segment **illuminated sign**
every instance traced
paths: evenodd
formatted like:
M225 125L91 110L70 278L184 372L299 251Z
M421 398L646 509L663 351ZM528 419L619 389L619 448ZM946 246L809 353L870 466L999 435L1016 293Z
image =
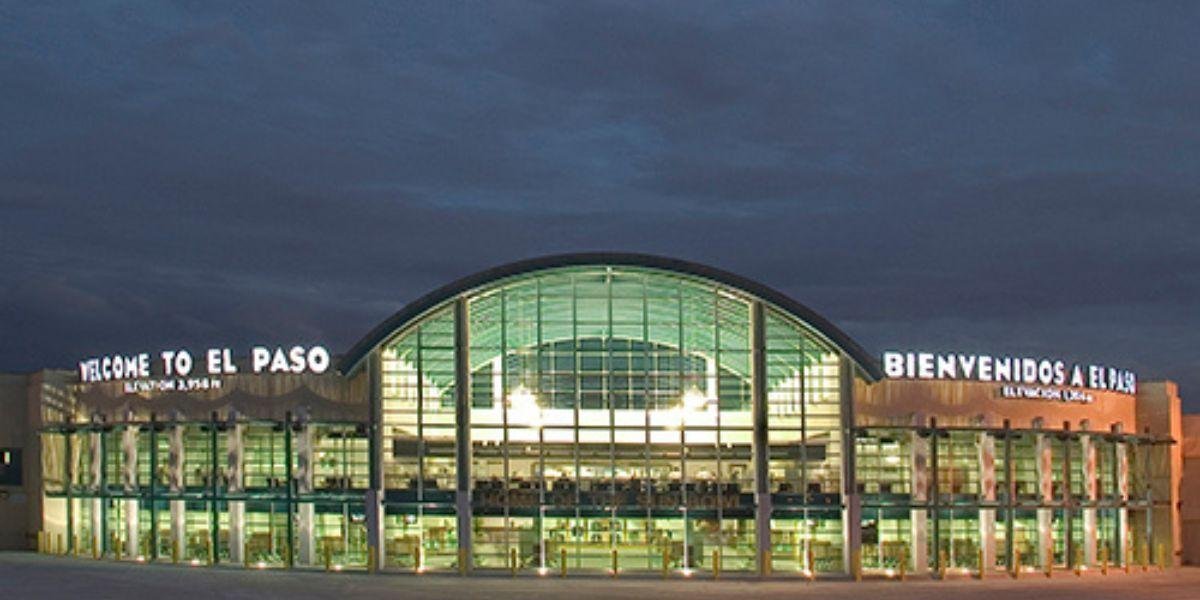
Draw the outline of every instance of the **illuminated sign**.
M114 355L91 358L79 362L79 373L81 382L86 383L121 380L138 380L152 378L152 366L157 365L161 367L160 373L168 377L186 380L193 372L202 370L204 375L212 376L236 374L240 370L233 360L230 348L210 348L197 359L187 350L169 350L160 352L156 361L147 353L124 355ZM250 372L257 374L265 373L322 374L330 367L330 354L323 346L302 347L297 345L290 348L254 346L250 352Z
M1065 386L1130 394L1136 394L1136 376L1131 371L1100 365L1078 365L1055 359L962 354L945 354L921 352L901 352L889 351L883 353L883 370L888 379L965 380L1014 384L1004 395L1008 397L1035 397L1046 392L1022 386ZM1087 402L1091 399L1073 396L1069 399L1065 397L1058 398L1067 401Z

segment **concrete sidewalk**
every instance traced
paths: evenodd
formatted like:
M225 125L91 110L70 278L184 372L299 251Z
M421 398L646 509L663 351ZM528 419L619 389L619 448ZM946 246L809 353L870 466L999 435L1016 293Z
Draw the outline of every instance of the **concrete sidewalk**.
M175 566L163 564L145 565L9 552L0 554L0 579L4 597L85 600L104 598L147 598L158 600L185 598L338 598L369 597L502 600L507 598L587 600L593 598L637 600L755 598L873 599L926 600L939 596L955 600L1027 600L1052 597L1058 600L1195 600L1200 598L1200 567L1128 574L1118 571L1105 577L1094 571L1079 578L1064 572L1049 580L1039 574L1015 581L1002 576L980 581L971 579L849 582L841 581L752 580L661 579L649 575L614 579L596 575L566 578L527 576L512 578L496 573L463 578L450 574L391 574L372 576L360 573L340 573Z

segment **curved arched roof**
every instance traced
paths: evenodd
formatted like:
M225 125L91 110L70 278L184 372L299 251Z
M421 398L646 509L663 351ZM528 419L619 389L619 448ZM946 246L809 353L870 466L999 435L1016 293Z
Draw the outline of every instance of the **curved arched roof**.
M850 337L818 313L771 287L720 269L688 261L645 254L590 252L546 256L505 264L464 277L439 288L408 304L367 333L340 360L338 368L344 375L355 371L366 356L400 329L432 309L463 294L507 278L549 269L579 266L621 266L642 267L698 277L739 290L773 305L810 326L853 360L868 377L874 380L882 379L882 373L875 359Z

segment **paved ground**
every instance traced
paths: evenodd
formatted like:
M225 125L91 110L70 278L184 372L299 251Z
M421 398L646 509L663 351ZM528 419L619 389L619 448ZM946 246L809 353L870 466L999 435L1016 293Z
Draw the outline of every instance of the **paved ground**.
M742 579L716 581L675 579L668 581L646 576L611 579L602 576L574 577L568 579L488 575L463 578L447 574L369 576L365 574L292 571L248 571L236 568L177 567L168 565L139 565L46 556L30 553L0 553L0 597L85 600L107 598L170 600L181 598L340 598L369 597L503 600L509 598L533 599L568 598L575 600L598 598L649 600L684 598L691 600L746 597L774 598L930 600L933 596L956 600L1031 600L1041 598L1060 600L1195 600L1200 597L1200 567L1162 572L1100 575L1094 571L1079 579L1065 572L1049 580L1034 574L1016 581L1000 577L979 582L972 579L890 581L823 581L810 584L800 581Z

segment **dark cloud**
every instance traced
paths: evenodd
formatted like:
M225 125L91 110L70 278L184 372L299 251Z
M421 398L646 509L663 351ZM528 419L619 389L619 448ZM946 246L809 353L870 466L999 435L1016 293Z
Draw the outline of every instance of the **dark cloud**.
M33 369L104 351L186 344L317 341L342 349L399 306L448 280L500 262L552 252L603 249L653 252L710 263L764 281L827 315L870 348L922 348L1044 353L1128 366L1200 391L1200 197L1200 84L1194 3L1112 6L1063 2L1038 7L998 3L428 4L360 3L223 5L187 2L0 6L0 332L0 369Z

